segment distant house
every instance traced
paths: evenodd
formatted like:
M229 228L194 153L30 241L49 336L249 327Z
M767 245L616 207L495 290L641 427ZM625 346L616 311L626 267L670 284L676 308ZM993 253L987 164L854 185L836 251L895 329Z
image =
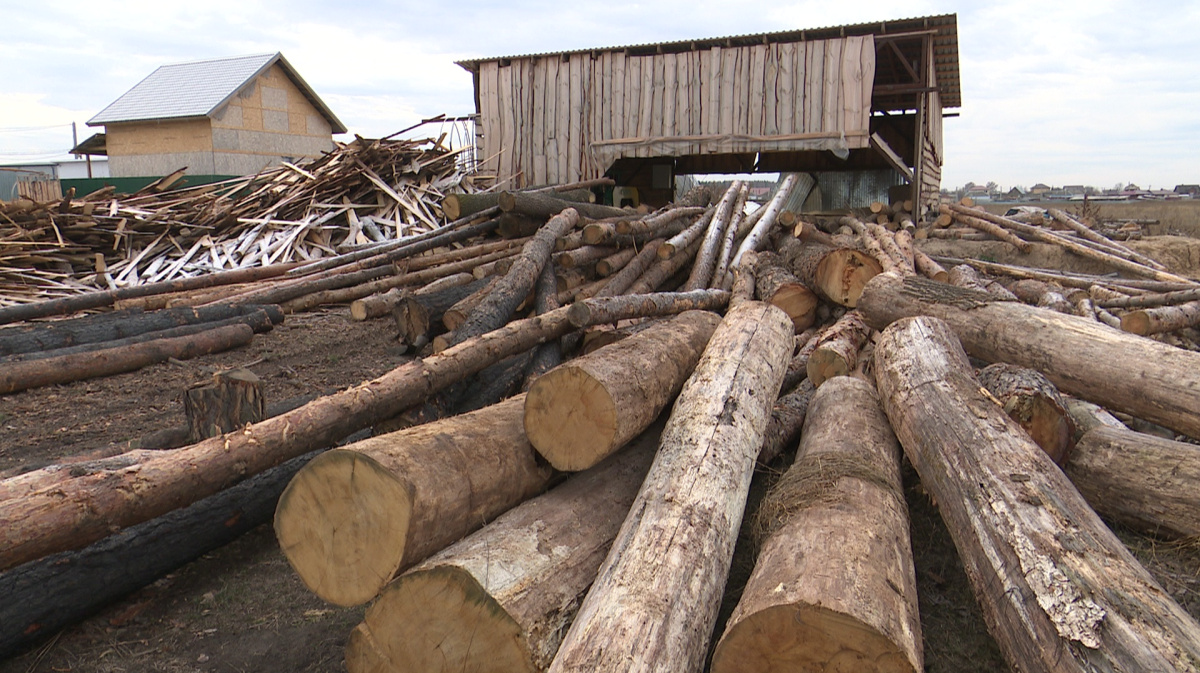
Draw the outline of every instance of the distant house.
M1004 194L1004 199L1010 201L1018 201L1026 198L1026 192L1020 187L1016 186Z
M1087 193L1087 187L1083 185L1065 185L1061 191L1068 195L1082 195Z
M1178 194L1182 194L1189 195L1193 198L1200 198L1200 185L1196 184L1180 184L1175 187L1173 191Z
M347 132L345 127L280 53L191 62L162 66L87 122L90 127L104 126L104 132L85 140L72 152L107 155L110 174L114 177L164 176L186 166L192 175L241 175L254 173L270 165L318 156L333 147L332 134Z
M1053 188L1043 183L1038 183L1029 189L1029 194L1033 196L1039 196L1050 193L1053 189Z

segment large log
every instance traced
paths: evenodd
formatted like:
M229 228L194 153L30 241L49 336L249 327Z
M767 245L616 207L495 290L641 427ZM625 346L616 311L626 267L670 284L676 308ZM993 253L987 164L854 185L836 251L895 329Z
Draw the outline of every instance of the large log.
M456 220L478 214L485 210L498 207L500 194L497 192L469 194L465 193L448 195L443 198L441 204L442 209L448 219Z
M475 279L471 277L470 281L463 284L435 289L422 288L414 292L407 293L396 302L392 311L400 340L406 344L418 347L424 346L428 341L435 326L442 323L446 312L460 302L480 291L489 285L489 279Z
M830 301L851 308L856 306L863 288L872 277L882 272L882 266L872 257L856 249L844 247L835 247L812 241L803 242L794 238L786 238L778 245L778 250L794 274L808 287Z
M184 307L145 312L135 310L107 313L15 329L7 329L0 333L0 356L4 356L60 349L80 345L108 342L181 326L208 323L234 318L263 310L262 306L207 306L198 308ZM276 324L284 318L277 307L271 307L272 319Z
M1040 370L1063 392L1157 423L1193 437L1200 437L1200 355L1140 337L1124 333L1085 318L1065 315L1015 302L994 301L990 295L918 278L901 279L884 273L871 280L864 291L859 309L870 326L878 330L904 316L930 315L948 322L970 355L989 362L1005 362Z
M923 317L900 320L885 330L875 348L876 373L881 398L896 435L930 495L936 499L993 636L1011 667L1022 672L1196 670L1200 661L1200 626L1163 590L1099 518L1048 456L981 391L955 335L943 321Z
M526 400L524 419L525 431L535 449L557 470L578 471L595 465L646 429L678 392L696 364L721 319L716 314L705 311L692 311L659 323L632 336L587 355L571 360L540 377L531 387Z
M0 658L4 658L67 625L79 621L114 600L152 582L171 571L271 520L279 494L298 470L318 453L314 452L293 459L230 488L158 518L133 526L80 550L57 553L0 573L0 626Z
M622 523L652 460L660 433L648 430L629 448L547 492L509 511L482 529L424 561L387 586L352 633L345 653L349 672L497 671L529 673L545 671Z
M655 461L593 585L549 669L551 673L569 672L666 671L685 673L701 671L727 577L753 471L794 338L791 322L781 310L759 302L744 302L728 312L673 407Z
M983 368L978 375L981 385L999 402L1006 413L1059 465L1064 465L1074 445L1075 429L1064 398L1048 379L1038 371L1005 363L996 363Z
M254 332L249 325L240 323L203 331L192 335L161 339L112 348L29 361L0 364L0 395L32 388L131 371L172 358L187 359L242 346L250 342Z
M1106 519L1149 534L1171 538L1193 538L1200 535L1200 499L1196 485L1200 480L1200 447L1130 430L1124 427L1096 426L1083 434L1065 467L1068 476L1093 508Z
M553 471L537 462L522 428L523 396L518 396L491 407L358 442L323 454L300 471L281 495L275 517L275 531L283 553L306 586L324 600L342 606L358 605L372 599L398 571L423 559L480 527L484 523L546 488Z
M923 671L922 642L907 508L900 483L900 449L872 386L855 377L840 377L822 386L812 397L796 460L759 506L758 522L764 538L752 573L713 656L711 673L740 673L754 671Z
M553 216L524 247L521 254L499 284L455 331L453 337L444 346L449 347L498 328L508 322L516 308L531 292L543 267L549 260L555 246L555 241L575 227L578 221L578 214L570 208Z
M430 357L411 361L378 378L319 399L290 412L227 435L173 451L162 452L130 471L123 468L98 471L12 501L0 502L0 520L16 523L0 528L0 570L59 551L79 548L121 529L198 500L293 457L329 445L382 419L390 418L495 363L579 327L621 320L675 314L689 309L718 310L728 302L728 292L700 291L689 293L659 293L647 296L587 300L534 318L521 320Z
M1120 317L1120 326L1124 331L1140 335L1146 335L1162 333L1200 325L1200 301L1193 301L1183 304L1139 309L1130 311Z

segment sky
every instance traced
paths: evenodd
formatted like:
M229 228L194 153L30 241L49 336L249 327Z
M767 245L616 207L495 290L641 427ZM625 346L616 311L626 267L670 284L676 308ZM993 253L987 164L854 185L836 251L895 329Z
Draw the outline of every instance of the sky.
M351 131L367 137L385 136L427 117L474 113L471 76L453 61L471 58L668 41L827 26L957 12L963 107L945 121L944 188L993 181L1004 187L1081 184L1105 188L1130 182L1157 189L1200 180L1200 0L1122 2L1093 0L971 2L874 0L735 3L706 0L643 2L445 0L438 2L371 0L260 2L253 0L208 0L192 3L4 0L5 38L0 41L0 164L60 158L72 146L71 122L76 122L80 141L99 129L85 127L86 121L162 64L280 51Z

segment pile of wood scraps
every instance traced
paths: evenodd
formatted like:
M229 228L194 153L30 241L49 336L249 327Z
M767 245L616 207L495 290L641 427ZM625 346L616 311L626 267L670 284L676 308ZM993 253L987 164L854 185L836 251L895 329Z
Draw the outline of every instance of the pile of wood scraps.
M185 177L182 169L131 195L115 195L110 187L78 198L73 192L58 201L41 203L23 199L0 205L0 307L100 288L116 289L227 270L332 257L342 250L411 236L435 229L444 222L439 203L448 192L476 190L473 180L459 169L457 154L431 141L357 139L303 164L284 163L251 176L196 187L166 190Z
M1121 245L1064 223L1073 235L965 208L946 207L950 218L1022 250L1033 238L1112 265L1123 277L1089 276L924 254L920 240L935 229L891 209L884 223L862 211L810 218L782 210L796 181L787 178L769 203L745 215L747 185L737 180L719 194L700 189L655 212L594 205L576 185L448 199L456 220L434 231L281 268L269 277L105 301L137 301L148 316L182 305L196 312L274 305L286 312L349 302L353 320L394 320L398 339L420 356L373 380L219 436L161 452L139 452L81 469L48 468L0 481L0 520L0 588L46 574L80 555L118 553L105 543L114 530L135 531L239 485L286 470L273 521L281 549L307 588L336 606L371 604L347 643L348 670L701 671L711 651L711 671L848 669L869 661L886 670L924 671L907 508L900 481L902 451L938 504L999 647L1014 670L1198 670L1200 625L1161 588L1099 517L1176 539L1200 533L1200 454L1188 440L1200 437L1200 356L1188 339L1199 318L1200 285ZM763 532L752 574L723 631L715 630L739 530L749 515ZM0 613L0 649L29 642L47 618L38 611ZM755 469L769 463L784 473L757 512L745 511ZM1108 412L1162 426L1174 437L1146 441ZM1174 340L1145 338L1168 325Z

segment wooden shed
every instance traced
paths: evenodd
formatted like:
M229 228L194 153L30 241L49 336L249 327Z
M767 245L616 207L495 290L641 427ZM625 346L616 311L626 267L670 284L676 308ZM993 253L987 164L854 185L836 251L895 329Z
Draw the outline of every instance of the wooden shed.
M960 107L956 14L806 30L461 61L459 65L473 73L482 170L519 185L567 182L607 175L639 189L643 200L655 203L670 200L675 174L801 171L895 171L895 183L912 184L914 201L928 205L936 202L940 184L943 109Z
M112 177L162 176L187 166L189 174L234 176L254 173L267 166L316 156L333 148L332 133L346 133L345 127L280 53L163 65L88 121L89 126L103 126L106 132L93 136L73 150L82 154L107 154Z

